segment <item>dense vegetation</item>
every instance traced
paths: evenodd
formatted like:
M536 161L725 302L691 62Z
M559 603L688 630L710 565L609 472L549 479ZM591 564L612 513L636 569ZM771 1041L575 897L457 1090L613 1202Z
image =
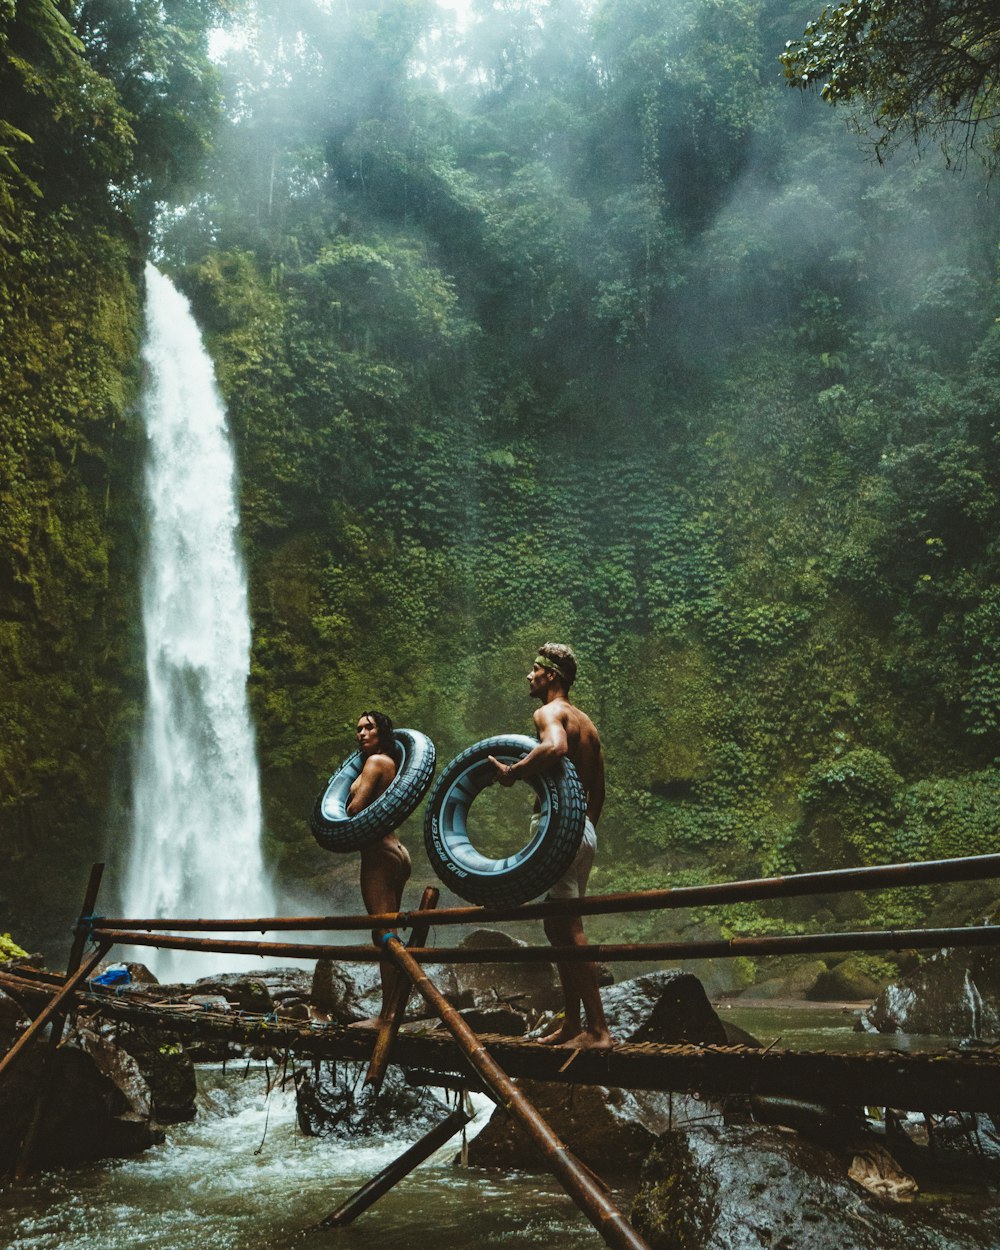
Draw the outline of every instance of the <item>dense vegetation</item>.
M158 203L158 254L190 296L216 362L237 441L255 633L252 691L262 758L270 859L290 895L313 898L343 866L309 841L303 819L325 770L344 753L355 713L373 704L432 734L444 756L489 733L528 727L524 674L540 640L572 640L581 658L580 698L606 736L610 787L597 889L994 850L1000 744L996 296L997 209L974 173L957 179L937 156L870 164L838 114L784 86L778 54L815 13L766 0L603 0L588 17L566 0L476 7L461 33L431 4L362 2L333 14L312 3L254 5L216 80L203 57L211 5L165 4L177 39L123 41L111 21L150 22L151 5L74 5L81 43L49 70L71 100L94 97L109 113L81 121L38 84L46 67L17 51L10 17L0 19L0 52L34 114L10 122L35 142L3 147L3 318L23 327L24 348L5 352L1 673L18 679L0 743L5 829L12 818L19 878L96 852L135 719L134 559L136 266ZM920 918L932 900L911 895L838 904L832 924L859 909L893 921ZM735 910L723 919L734 930L801 924L804 913ZM124 64L119 50L150 45L148 66ZM969 893L953 900L950 915L984 905ZM216 88L224 107L209 138Z

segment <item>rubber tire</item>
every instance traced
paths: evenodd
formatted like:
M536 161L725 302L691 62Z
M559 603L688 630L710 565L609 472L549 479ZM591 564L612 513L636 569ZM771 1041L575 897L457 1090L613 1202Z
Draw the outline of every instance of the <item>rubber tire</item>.
M474 849L467 835L467 814L475 798L496 775L488 756L512 763L524 757L538 742L524 735L502 735L480 741L459 754L445 767L432 791L425 814L424 831L425 846L433 870L448 888L469 903L491 906L517 905L544 894L570 868L582 841L586 815L586 797L572 762L564 756L556 769L524 780L533 788L540 801L542 820L534 836L514 855L493 861Z
M360 850L397 829L417 808L430 787L435 772L436 754L433 742L421 732L408 729L395 729L398 751L396 776L384 792L363 810L353 816L347 815L346 806L350 788L362 770L362 755L356 750L330 778L326 787L317 797L309 821L310 830L319 845L332 852L352 852Z

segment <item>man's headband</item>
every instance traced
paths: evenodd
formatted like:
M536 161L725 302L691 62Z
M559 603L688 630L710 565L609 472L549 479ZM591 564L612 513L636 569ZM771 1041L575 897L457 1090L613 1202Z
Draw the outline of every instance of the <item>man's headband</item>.
M534 665L545 668L551 669L565 681L568 680L567 675L558 663L549 658L538 655L534 661Z

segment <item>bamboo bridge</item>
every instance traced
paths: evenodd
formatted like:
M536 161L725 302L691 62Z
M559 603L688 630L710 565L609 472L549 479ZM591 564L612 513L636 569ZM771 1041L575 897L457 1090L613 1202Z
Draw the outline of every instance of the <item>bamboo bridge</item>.
M777 954L1000 946L1000 925L742 937L706 941L600 944L584 947L429 947L430 927L513 922L561 914L617 914L746 901L1000 878L1000 854L840 870L496 908L474 907L437 908L438 890L427 888L417 911L375 915L222 919L108 918L94 912L103 865L94 865L65 976L22 968L0 974L0 988L30 1007L34 1020L0 1062L0 1080L51 1020L48 1046L58 1046L67 1012L82 1006L110 1020L184 1037L225 1041L317 1059L347 1059L369 1063L366 1081L377 1095L389 1063L405 1067L412 1082L485 1091L515 1119L609 1246L640 1250L646 1245L614 1204L606 1188L562 1143L511 1078L700 1094L717 1101L739 1096L815 1097L817 1089L829 1105L874 1105L903 1109L1000 1112L1000 1046L966 1051L837 1053L720 1045L620 1044L609 1050L567 1050L507 1036L477 1035L431 981L423 966L462 963L683 960ZM391 962L407 976L376 1033L330 1024L183 1007L158 1000L154 989L121 994L89 984L99 965L116 944L288 958ZM467 1123L468 1116L457 1110L316 1227L335 1227L349 1222ZM207 932L350 931L384 929L381 947L202 937ZM411 989L416 989L441 1024L418 1034L398 1028ZM409 929L410 941L404 944L398 931Z

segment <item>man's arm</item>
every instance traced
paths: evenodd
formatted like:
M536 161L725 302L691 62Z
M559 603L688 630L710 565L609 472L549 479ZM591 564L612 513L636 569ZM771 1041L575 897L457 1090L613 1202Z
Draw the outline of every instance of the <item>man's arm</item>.
M388 787L395 775L395 765L388 755L373 755L366 760L361 772L351 787L346 809L348 816L356 815L381 795Z
M511 786L518 780L547 771L568 753L568 737L560 714L550 706L542 706L536 710L533 717L540 741L524 758L509 767L491 756L490 760L497 769L499 783L504 786Z

